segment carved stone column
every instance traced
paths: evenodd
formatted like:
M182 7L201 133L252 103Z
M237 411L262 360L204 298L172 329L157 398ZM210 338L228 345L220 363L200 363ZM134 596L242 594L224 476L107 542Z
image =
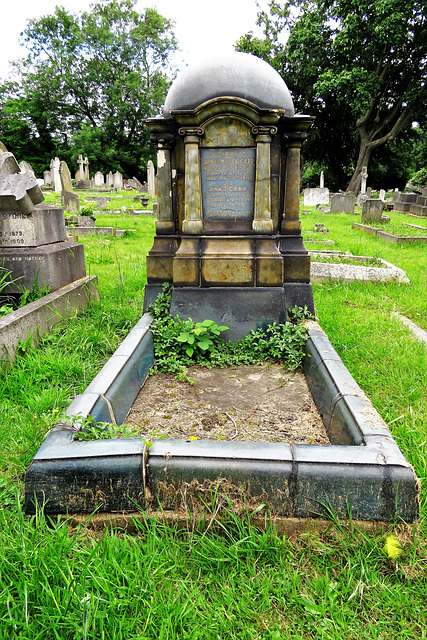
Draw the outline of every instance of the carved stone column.
M185 154L185 217L182 224L182 233L196 235L202 233L203 227L201 197L201 177L199 151L200 138L205 133L202 127L195 128L183 127L179 129L179 134L184 136Z
M298 132L293 132L286 135L287 141L286 175L285 180L285 191L284 208L281 233L292 235L299 235L301 231L301 223L299 217L300 174L300 155L301 145L305 134Z
M273 222L271 216L271 209L270 148L272 136L277 133L277 127L254 127L252 130L257 145L256 156L255 198L254 203L254 219L252 225L253 230L259 233L273 233Z
M172 192L170 150L171 146L169 142L162 141L158 141L157 166L158 166L157 181L157 199L158 205L156 227L156 234L174 234L175 228L173 217Z

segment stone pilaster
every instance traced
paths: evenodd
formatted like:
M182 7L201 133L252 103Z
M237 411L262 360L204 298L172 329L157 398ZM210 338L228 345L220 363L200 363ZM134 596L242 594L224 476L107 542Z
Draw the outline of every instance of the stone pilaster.
M159 141L158 143L157 164L158 168L157 179L157 201L158 205L157 214L158 218L156 222L156 234L171 234L175 232L175 226L173 218L172 190L171 169L171 147L170 143Z
M179 134L184 136L185 154L185 217L182 224L182 232L185 234L190 234L194 235L201 234L203 230L201 195L201 178L199 148L200 140L204 133L203 128L199 127L197 128L183 127L179 129Z
M301 223L299 217L300 172L300 153L302 141L305 135L299 132L293 132L286 135L287 141L286 172L285 177L285 189L284 208L281 233L293 235L299 235L301 231Z
M277 127L254 127L252 130L257 145L256 156L255 198L254 207L254 217L252 227L255 232L264 233L273 233L273 222L271 216L271 200L270 159L270 148L272 136L277 133Z

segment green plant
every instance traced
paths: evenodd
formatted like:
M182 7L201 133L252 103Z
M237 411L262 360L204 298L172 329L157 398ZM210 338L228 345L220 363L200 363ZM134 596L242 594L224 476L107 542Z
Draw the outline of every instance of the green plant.
M194 323L191 318L183 323L182 330L177 337L177 341L185 351L186 354L190 357L199 350L204 354L211 352L215 349L215 341L222 331L226 331L230 328L226 326L219 326L212 320L207 319L202 322Z
M422 168L422 169L418 171L410 177L409 183L415 186L421 187L425 187L427 184L427 168Z
M94 211L96 207L94 203L87 204L86 202L78 211L78 215L83 216L91 217L91 218L95 219L93 215Z
M95 423L94 419L91 416L81 421L81 427L74 438L81 441L110 439L119 438L131 438L138 437L139 433L131 426L124 424L120 425L104 422Z

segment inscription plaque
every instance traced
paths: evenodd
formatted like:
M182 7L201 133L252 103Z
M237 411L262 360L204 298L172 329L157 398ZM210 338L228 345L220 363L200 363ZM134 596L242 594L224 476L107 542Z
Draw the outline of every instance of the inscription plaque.
M201 174L203 219L212 220L226 219L231 220L249 220L253 219L254 205L255 166L256 148L201 148Z

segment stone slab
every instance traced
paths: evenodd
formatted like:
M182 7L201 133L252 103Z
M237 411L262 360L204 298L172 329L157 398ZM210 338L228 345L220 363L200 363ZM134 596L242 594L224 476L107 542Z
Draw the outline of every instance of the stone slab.
M33 344L37 344L40 337L49 332L54 325L65 320L74 315L76 311L83 311L88 306L90 300L94 301L99 299L96 276L87 276L71 283L5 316L0 319L0 365L9 364L14 361L17 348L20 341L27 342L31 335Z
M354 195L340 194L334 194L331 199L331 213L335 213L338 212L342 213L355 214L355 209L356 199Z
M304 189L303 194L304 202L304 206L329 205L329 189L317 187L318 188L308 188Z
M83 278L85 274L84 245L73 242L58 242L58 243L31 248L5 248L1 250L1 257L4 268L12 272L11 279L17 281L7 287L4 293L20 293L23 286L31 291L36 280L40 288L44 285L49 286L51 293L72 282Z
M34 209L32 213L28 215L17 211L0 211L0 248L7 247L34 247L59 242L63 242L66 238L66 233L63 210L55 207L38 205Z

